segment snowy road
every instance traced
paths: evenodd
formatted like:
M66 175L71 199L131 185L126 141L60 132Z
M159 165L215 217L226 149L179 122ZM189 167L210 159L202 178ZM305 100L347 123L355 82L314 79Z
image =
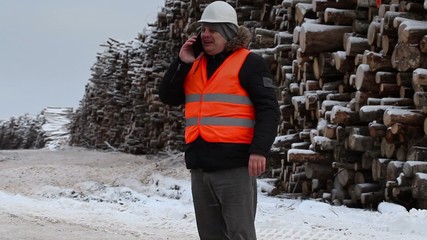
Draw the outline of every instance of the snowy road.
M130 240L134 239L161 240L171 239L178 240L198 240L190 191L189 174L183 165L182 154L155 156L137 156L126 154L91 151L78 148L69 148L61 151L35 150L0 151L0 239L45 240L98 239ZM259 240L302 239L341 239L355 240L366 239L404 239L419 240L424 239L427 233L427 211L414 209L409 212L396 205L384 204L381 213L363 210L332 206L321 202L268 197L260 193L256 223ZM267 184L260 180L259 185Z

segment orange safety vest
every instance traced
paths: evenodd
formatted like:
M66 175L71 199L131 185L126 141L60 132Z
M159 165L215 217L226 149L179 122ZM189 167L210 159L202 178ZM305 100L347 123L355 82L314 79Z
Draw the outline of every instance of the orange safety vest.
M252 142L255 120L254 108L248 94L241 86L238 76L241 67L250 51L246 49L240 49L233 53L225 60L208 80L207 75L207 59L203 56L199 58L194 62L191 70L187 75L184 83L185 97L185 116L186 120L185 139L186 143L191 143L200 135L205 141L212 142L235 143L244 143L249 144Z

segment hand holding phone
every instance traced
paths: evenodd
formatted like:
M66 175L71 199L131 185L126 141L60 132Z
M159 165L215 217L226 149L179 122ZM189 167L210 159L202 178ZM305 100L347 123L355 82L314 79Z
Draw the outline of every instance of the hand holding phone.
M203 52L203 47L201 38L201 34L200 32L197 36L196 41L192 44L192 48L194 55L195 59L196 58L201 54L199 53Z

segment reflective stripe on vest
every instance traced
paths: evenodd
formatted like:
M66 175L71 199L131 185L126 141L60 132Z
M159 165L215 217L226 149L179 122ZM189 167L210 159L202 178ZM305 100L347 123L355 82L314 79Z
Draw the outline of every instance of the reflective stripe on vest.
M201 97L203 96L203 101L206 102L226 102L239 104L243 104L252 105L252 103L248 96L240 96L228 94L203 94L205 95L199 94L191 94L185 97L187 98L185 99L186 103L194 102L198 102L201 101Z
M185 110L186 124L185 139L187 143L194 141L199 135L205 140L211 142L244 143L251 143L252 139L255 122L254 108L247 92L241 87L238 75L241 67L250 51L244 49L240 49L235 52L224 61L213 74L209 80L207 78L207 60L203 56L195 61L191 70L187 75L184 85L185 95Z
M247 127L251 128L254 126L255 122L254 120L250 120L241 118L233 118L213 117L204 117L200 118L200 122L198 122L198 117L193 117L195 118L190 118L186 119L186 125L188 126L203 125L209 125L228 126Z

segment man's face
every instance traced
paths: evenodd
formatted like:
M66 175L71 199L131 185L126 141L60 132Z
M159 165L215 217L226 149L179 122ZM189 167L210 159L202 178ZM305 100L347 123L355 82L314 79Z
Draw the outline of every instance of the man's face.
M202 44L204 48L204 51L209 55L216 55L224 51L225 47L225 46L227 42L222 35L213 28L208 26L210 25L208 24L204 24L202 28L201 38L202 40Z

